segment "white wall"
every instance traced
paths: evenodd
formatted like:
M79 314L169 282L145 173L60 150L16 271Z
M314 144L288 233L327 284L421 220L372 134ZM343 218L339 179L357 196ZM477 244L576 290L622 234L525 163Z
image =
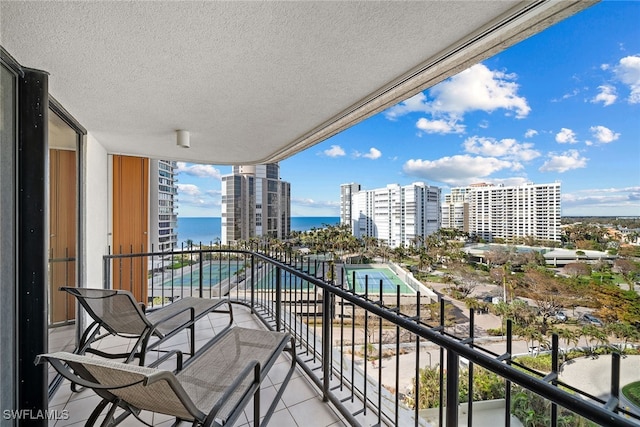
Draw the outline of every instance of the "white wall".
M84 270L85 276L81 282L80 286L92 288L102 288L103 273L102 258L107 252L110 240L110 225L111 209L110 198L111 190L109 170L109 157L104 147L89 133L87 139L85 155L84 170L85 181L82 189L84 200L82 209L84 220L84 234L83 243L85 251L85 266Z

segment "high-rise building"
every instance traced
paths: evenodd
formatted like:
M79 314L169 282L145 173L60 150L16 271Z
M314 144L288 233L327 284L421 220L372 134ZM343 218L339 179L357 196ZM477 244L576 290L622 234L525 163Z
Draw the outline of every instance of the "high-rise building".
M240 240L247 240L253 237L264 236L282 239L286 238L290 232L290 183L280 180L279 173L279 167L277 163L263 165L233 166L232 174L222 176L221 240L222 244L228 244Z
M465 232L469 232L469 216L468 212L469 208L468 199L467 195L470 190L470 187L460 187L456 188L451 188L451 194L444 195L444 201L442 205L442 228L448 228L457 229Z
M549 184L528 184L516 186L478 184L467 187L453 188L451 195L445 196L443 207L443 227L457 228L488 241L492 241L497 238L508 240L529 237L542 240L552 240L559 241L561 237L561 184L557 182ZM459 208L466 205L467 215L461 217ZM468 223L468 230L463 228Z
M341 184L340 207L340 224L352 226L352 195L360 191L361 187L360 184L354 183L348 184Z
M417 182L406 186L391 184L383 188L371 190L362 190L351 194L351 222L352 232L355 237L374 237L384 242L391 247L408 246L414 244L420 244L428 235L437 231L441 226L440 213L441 208L440 199L441 190L437 187L427 185L421 182Z
M178 238L177 233L177 175L175 170L177 166L177 162L173 161L150 159L149 166L150 181L149 202L149 211L150 215L149 230L149 241L154 251L159 251L164 252L173 250L176 247Z

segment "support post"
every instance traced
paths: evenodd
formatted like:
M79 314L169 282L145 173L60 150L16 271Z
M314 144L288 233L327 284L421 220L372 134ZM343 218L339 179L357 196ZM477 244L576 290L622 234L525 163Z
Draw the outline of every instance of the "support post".
M282 321L281 316L282 294L282 290L281 277L282 271L280 267L275 268L276 280L276 287L275 292L276 290L275 301L276 306L275 309L275 314L276 330L281 332L281 327Z
M446 426L457 426L458 424L459 387L459 355L448 349L447 354L447 367L446 390Z
M48 75L41 71L25 69L23 77L19 79L18 90L18 127L19 131L17 161L18 168L17 219L17 281L16 285L17 305L16 317L17 321L16 340L17 344L17 372L18 384L17 409L35 411L48 409L48 394L47 367L43 365L34 365L35 356L48 351L47 251L48 241L48 211L46 201L48 174ZM30 425L46 425L48 421L32 419Z
M331 357L330 358L331 348L331 294L325 289L323 289L322 300L322 304L323 308L322 313L322 358L323 380L323 401L325 402L329 401L330 383Z

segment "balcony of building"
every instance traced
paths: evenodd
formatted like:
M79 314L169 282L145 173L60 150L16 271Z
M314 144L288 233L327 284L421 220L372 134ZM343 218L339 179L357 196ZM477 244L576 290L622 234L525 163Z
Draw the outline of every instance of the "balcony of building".
M102 256L112 247L132 253L147 253L149 206L149 158L213 164L255 164L281 161L392 106L592 5L594 1L408 2L63 2L0 1L0 64L2 91L2 145L0 149L0 220L2 227L0 274L2 383L1 409L40 410L48 408L46 371L33 365L33 359L57 342L64 325L81 319L72 300L56 293L59 286L98 287L115 271L102 265ZM382 319L442 348L455 349L455 356L469 358L469 348L448 341L439 329L429 328L365 298L314 284L332 295ZM365 408L378 407L369 400L387 393L354 386ZM160 213L168 214L179 205L172 194L168 200L160 200ZM262 301L276 319L290 308ZM322 357L318 361L335 378L335 367ZM1 425L16 424L16 419L1 418ZM132 275L134 270L121 269L121 278ZM349 411L338 411L349 423ZM47 324L60 326L48 334ZM315 348L305 335L305 347ZM382 417L395 421L395 414Z
M619 353L560 366L564 352L556 335L551 339L552 372L538 372L520 365L518 354L533 355L529 343L511 334L510 322L503 337L491 338L480 335L482 318L471 310L453 324L445 323L444 316L429 311L426 307L435 302L444 314L452 303L413 283L413 292L390 289L385 282L365 279L366 284L357 293L351 284L357 279L345 276L343 265L330 260L329 254L303 255L282 247L244 247L187 251L191 264L176 271L161 266L162 253L142 253L104 256L105 287L140 293L142 287L150 311L183 297L228 298L233 302L235 326L286 331L295 338L297 349L297 369L271 421L277 425L332 426L352 425L423 426L461 425L486 426L522 426L528 422L523 415L526 411L536 411L535 416L549 425L582 425L590 421L603 426L640 426L640 409L632 407L620 394L620 385L640 378L640 356L620 357ZM73 394L68 384L53 380L49 408L64 418L49 424L59 427L84 422L100 399L89 390ZM467 396L478 396L473 378L481 367L500 376L504 389L504 397L487 401L479 397L461 403L460 388L469 387ZM78 334L77 325L49 329L50 350L73 350ZM197 323L196 336L200 346L227 324L225 315L211 314ZM282 370L276 369L264 387L262 404L268 405ZM152 425L169 425L173 420L163 415L143 413L141 418ZM138 264L150 264L162 267L133 278L127 272ZM161 349L187 349L186 333L166 343ZM100 344L100 348L131 346L131 342L115 337ZM249 408L235 426L251 425L252 412ZM429 373L440 375L433 387L420 384ZM428 398L439 403L428 409L412 404ZM525 398L538 403L527 407L521 404ZM140 425L132 418L123 425ZM591 385L584 376L594 378ZM184 250L174 255L186 256Z

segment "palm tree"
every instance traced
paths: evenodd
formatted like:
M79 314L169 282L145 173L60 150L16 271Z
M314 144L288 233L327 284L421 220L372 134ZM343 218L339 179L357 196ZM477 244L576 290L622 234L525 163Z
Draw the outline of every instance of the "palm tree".
M574 346L578 344L579 336L571 330L567 328L554 328L548 331L552 334L556 334L560 340L564 340L566 344L563 352L562 350L561 352L563 355L565 362L566 360L566 356L572 343L574 344Z
M589 324L582 327L580 331L581 336L584 336L589 344L589 348L591 353L595 355L595 349L598 345L594 346L593 343L604 345L604 344L608 344L608 338L606 333L600 328L594 325Z
M535 327L531 326L526 326L528 327L520 328L519 335L524 338L527 342L531 342L532 354L535 347L535 353L538 354L540 350L540 345L542 345L543 341L546 342L541 332ZM536 341L540 344L536 348L534 345Z
M615 322L609 324L606 328L608 332L612 334L617 338L623 340L623 352L626 348L629 341L636 341L640 340L640 331L630 324L626 322Z

